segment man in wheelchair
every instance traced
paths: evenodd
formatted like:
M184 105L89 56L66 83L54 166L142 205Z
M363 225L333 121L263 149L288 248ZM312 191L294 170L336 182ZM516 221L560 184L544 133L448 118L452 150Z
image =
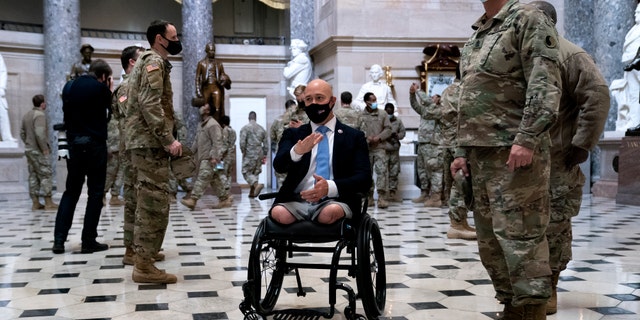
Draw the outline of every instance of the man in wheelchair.
M323 80L318 79L310 81L304 92L305 111L311 121L299 127L285 130L279 144L278 151L273 163L276 172L288 174L276 197L270 213L272 219L282 224L289 224L303 220L315 221L321 224L331 224L343 218L353 218L360 213L361 203L359 194L366 194L370 186L371 176L367 144L363 133L336 120L333 111L337 98L332 94L332 86Z

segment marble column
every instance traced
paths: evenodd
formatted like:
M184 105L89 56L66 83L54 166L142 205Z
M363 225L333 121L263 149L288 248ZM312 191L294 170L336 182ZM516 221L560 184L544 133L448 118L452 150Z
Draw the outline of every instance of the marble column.
M564 20L565 38L581 47L586 51L593 56L595 52L595 48L594 44L595 40L593 36L595 20L594 19L594 0L564 0Z
M315 40L315 26L314 22L315 12L315 7L314 0L297 0L290 2L290 37L289 41L292 39L300 39L309 45L309 49L313 48L316 45Z
M81 57L78 51L81 45L80 12L80 0L44 0L44 37L45 95L47 103L46 113L48 117L50 142L52 149L52 169L56 171L57 153L57 131L53 131L52 125L63 122L62 102L60 96L73 63Z
M185 126L187 127L187 140L184 144L191 146L196 134L198 122L200 122L198 109L191 106L191 100L195 94L195 79L197 64L206 54L204 50L206 45L213 41L213 25L212 4L211 0L182 0L182 17L183 25L181 29L183 49L182 53L183 65L183 74L182 78L183 88L182 114Z

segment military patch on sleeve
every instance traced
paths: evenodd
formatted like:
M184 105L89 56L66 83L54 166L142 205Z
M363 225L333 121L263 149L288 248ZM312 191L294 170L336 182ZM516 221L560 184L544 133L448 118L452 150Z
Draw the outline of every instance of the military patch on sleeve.
M157 70L159 70L160 69L158 65L154 64L150 64L146 66L146 68L147 72L151 72Z
M127 96L125 95L121 96L118 100L121 104L122 103L126 101L127 100Z
M545 43L548 48L555 48L557 45L557 40L552 36L550 35L546 37Z

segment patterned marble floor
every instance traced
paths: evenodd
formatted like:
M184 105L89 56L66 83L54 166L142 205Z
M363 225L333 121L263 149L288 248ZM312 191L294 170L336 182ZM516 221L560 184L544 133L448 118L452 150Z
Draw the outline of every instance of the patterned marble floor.
M178 204L172 204L168 231L163 248L167 260L156 265L178 275L178 283L170 285L141 285L131 282L131 266L122 266L122 207L105 207L99 227L99 240L112 246L108 251L91 254L80 254L80 225L87 198L81 198L64 255L53 255L51 250L55 212L30 212L28 201L0 202L0 319L30 318L49 319L243 319L238 307L242 297L241 286L245 279L249 248L257 224L264 215L270 203L236 195L235 207L225 210L206 209L216 201L209 197L200 201L194 212ZM406 201L382 210L376 208L369 211L379 222L382 229L387 263L387 304L384 319L494 319L501 306L495 302L493 289L477 254L478 248L474 241L448 240L445 235L448 225L444 209L428 209ZM559 286L559 312L547 319L622 320L640 320L640 207L618 205L610 199L586 197L580 214L574 221L574 260L562 274ZM302 270L302 282L309 292L303 299L295 295L295 277L285 277L285 290L278 301L277 308L328 307L328 297L324 271ZM348 301L339 293L336 319L344 319L342 312ZM363 312L358 301L358 313Z

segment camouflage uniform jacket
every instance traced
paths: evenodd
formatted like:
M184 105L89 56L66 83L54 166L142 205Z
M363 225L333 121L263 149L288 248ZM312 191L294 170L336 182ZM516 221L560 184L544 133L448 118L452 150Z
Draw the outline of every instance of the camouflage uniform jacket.
M284 114L274 120L270 128L270 136L271 150L273 153L277 152L277 146L280 139L285 128L285 123L283 122L284 116Z
M443 91L441 97L441 112L443 116L440 118L442 138L441 141L441 147L452 148L455 146L455 139L457 127L457 100L459 97L459 81L456 80Z
M236 145L235 147L236 139L236 133L233 128L229 126L225 126L222 130L223 140L223 157L226 161L230 160L235 161L236 157Z
M127 88L126 121L126 150L140 148L162 148L171 144L176 140L173 135L174 127L174 114L172 100L173 94L170 79L171 64L152 50L148 50L140 55L131 74Z
M370 151L374 149L383 149L383 142L387 140L392 135L391 124L389 118L384 110L376 109L369 112L367 107L360 114L358 122L358 129L364 132L367 139L377 136L381 141L373 146L370 142L369 147Z
M531 149L539 145L549 143L548 130L555 120L561 93L560 72L558 66L558 43L556 30L543 13L532 6L520 4L517 0L509 0L492 19L488 19L485 14L473 25L474 33L466 43L461 53L460 68L462 77L460 90L458 128L456 139L457 145L462 147L475 146L493 147L518 145ZM458 149L455 156L464 156L464 150Z
M558 119L550 130L552 142L551 153L551 188L552 197L556 198L565 194L575 187L584 183L584 177L578 168L566 168L565 161L569 155L572 145L589 151L596 145L603 130L609 112L610 100L608 86L598 68L591 57L581 48L561 37L559 47L560 64L562 80L562 93L558 115Z
M204 160L216 159L217 161L221 161L223 156L223 141L222 128L213 117L207 117L209 118L201 122L198 127L196 137L193 143L191 151L196 155L196 163L199 163Z
M442 133L442 125L441 121L445 115L443 107L434 103L430 97L423 91L419 90L414 94L410 94L410 104L414 111L416 111L421 117L418 133L418 143L429 143L435 145L441 145L443 140Z
M406 130L404 125L402 121L394 115L391 115L389 118L390 120L392 135L386 140L382 143L385 150L390 151L395 151L399 150L401 145L400 141L404 138L406 134Z
M127 90L129 75L125 73L121 82L118 87L114 91L112 97L112 108L113 116L110 122L109 121L109 126L115 120L118 125L118 134L119 132L118 147L119 151L125 151L125 123L127 96ZM109 131L108 136L108 146L109 144L109 139L112 138L111 131ZM108 130L111 130L110 127L108 127Z
M111 118L107 125L107 147L109 153L114 152L119 152L120 148L120 138L119 121L115 117L111 117Z
M334 114L339 121L345 124L354 128L357 128L358 124L358 119L361 112L350 106L344 107L346 106L342 106L338 108L334 108Z
M240 132L240 140L239 142L241 151L243 155L249 157L253 157L261 159L267 155L268 151L267 135L265 130L258 124L257 124L255 120L251 120L249 124L245 125Z
M283 121L285 126L285 128L289 128L289 122L292 121L299 121L303 123L308 123L309 119L304 110L304 109L296 105L297 106L290 107L285 113L283 117Z
M25 150L33 150L41 152L41 153L50 152L47 124L45 112L36 107L34 107L23 117L20 136L25 145Z

